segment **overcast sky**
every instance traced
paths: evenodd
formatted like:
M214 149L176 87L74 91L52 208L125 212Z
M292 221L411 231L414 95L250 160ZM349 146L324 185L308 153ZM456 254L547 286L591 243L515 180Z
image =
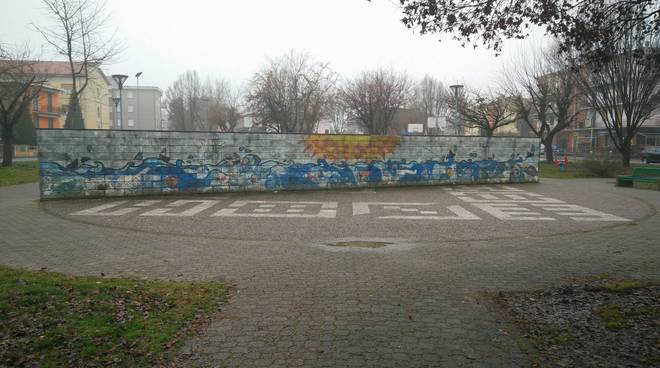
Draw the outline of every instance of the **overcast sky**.
M347 79L363 70L381 66L407 72L412 78L420 78L428 72L448 84L461 83L483 88L493 84L502 68L503 61L515 54L524 46L529 46L530 42L507 42L503 55L496 58L491 50L464 48L447 36L439 43L437 36L421 36L405 28L400 21L401 13L394 0L301 0L190 0L186 1L150 0L110 0L108 6L118 36L125 41L126 49L117 61L104 67L106 72L133 75L142 70L140 85L157 86L165 90L179 74L188 69L197 70L202 76L223 77L238 86L244 85L269 57L278 57L292 49L309 52L314 58L330 63L331 68ZM0 16L0 42L9 44L28 42L33 49L41 51L41 59L54 59L52 52L30 25L48 22L40 0L0 0L6 3ZM131 78L128 83L135 84L135 79Z

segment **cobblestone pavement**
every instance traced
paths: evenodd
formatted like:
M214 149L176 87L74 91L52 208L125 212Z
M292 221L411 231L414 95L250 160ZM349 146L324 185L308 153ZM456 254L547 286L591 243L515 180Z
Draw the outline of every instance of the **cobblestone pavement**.
M483 290L515 290L542 287L568 278L605 273L615 276L660 280L660 216L655 213L660 203L660 192L615 188L610 180L545 180L542 184L524 187L535 193L550 193L556 198L634 221L601 223L585 222L582 229L567 221L530 222L530 232L515 224L509 234L507 222L471 209L481 217L470 229L488 236L458 237L446 226L447 238L440 232L429 232L427 237L402 230L398 239L411 239L409 246L334 250L316 245L312 238L298 236L299 230L314 231L314 227L301 220L289 220L270 227L280 235L258 240L254 233L263 234L259 220L243 228L244 233L223 240L222 231L212 237L185 232L180 235L164 234L169 226L146 228L119 223L106 217L97 217L93 225L64 214L74 202L51 202L39 204L35 184L0 188L0 264L48 269L76 274L98 274L194 280L217 279L235 284L233 297L205 330L185 344L180 365L241 366L289 366L502 367L529 366L528 358L518 343L516 329L498 317L478 296ZM398 196L415 196L415 189L390 189L376 192L395 201ZM327 239L326 230L320 229L331 220L316 223L321 239ZM299 193L297 199L308 200L322 194ZM409 222L423 233L430 225ZM358 223L370 235L370 220ZM198 219L209 227L224 225ZM440 188L424 188L420 193L444 190ZM67 209L58 215L58 207Z

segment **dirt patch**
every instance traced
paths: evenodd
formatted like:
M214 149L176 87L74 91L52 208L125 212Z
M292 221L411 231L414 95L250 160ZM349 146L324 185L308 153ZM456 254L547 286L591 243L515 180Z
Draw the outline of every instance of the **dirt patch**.
M634 280L625 280L597 279L599 280L582 281L538 291L500 293L488 295L495 299L503 312L512 318L539 353L535 359L540 366L573 367L648 367L660 365L660 285Z

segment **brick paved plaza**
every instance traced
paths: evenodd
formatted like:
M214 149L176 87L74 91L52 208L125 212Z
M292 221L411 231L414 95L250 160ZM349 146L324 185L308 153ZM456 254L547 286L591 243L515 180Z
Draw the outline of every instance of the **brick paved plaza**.
M4 220L0 224L0 256L1 264L70 273L189 280L223 280L236 285L229 303L215 317L209 327L187 343L179 361L212 366L363 366L424 367L428 366L505 367L530 365L515 327L504 321L480 295L484 291L516 290L545 287L569 278L607 273L613 276L660 280L660 218L655 211L660 204L660 192L613 187L612 179L543 180L540 184L492 186L429 187L346 191L300 192L38 202L37 184L0 188L0 207ZM332 247L333 241L375 241L389 244L379 248Z

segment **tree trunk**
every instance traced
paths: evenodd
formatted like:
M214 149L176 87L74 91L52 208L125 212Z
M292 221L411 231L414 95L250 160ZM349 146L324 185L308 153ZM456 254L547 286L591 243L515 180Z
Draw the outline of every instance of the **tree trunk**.
M621 154L622 166L625 168L630 168L630 161L631 157L630 148L625 148L621 150Z
M549 139L542 140L543 145L544 143L545 158L546 162L550 164L554 164L554 154L552 146L553 137L549 137Z
M10 124L2 125L3 156L2 167L11 166L13 163L13 146L14 148L13 139L13 126Z
M65 121L65 129L85 129L81 108L79 101L79 97L74 90L71 95L70 100L69 109Z

